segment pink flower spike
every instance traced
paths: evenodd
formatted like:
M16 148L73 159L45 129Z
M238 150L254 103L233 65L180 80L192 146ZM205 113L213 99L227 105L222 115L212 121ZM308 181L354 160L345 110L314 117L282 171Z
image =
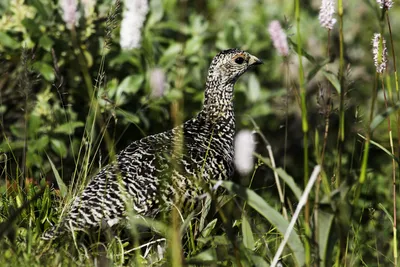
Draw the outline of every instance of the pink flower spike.
M336 20L333 16L335 12L334 4L332 0L322 0L321 6L319 14L319 19L321 26L327 29L332 30L334 25L336 22Z
M283 30L279 22L280 21L275 20L271 22L270 23L268 27L268 31L273 42L274 47L275 47L279 55L286 57L289 53L289 51L286 33Z

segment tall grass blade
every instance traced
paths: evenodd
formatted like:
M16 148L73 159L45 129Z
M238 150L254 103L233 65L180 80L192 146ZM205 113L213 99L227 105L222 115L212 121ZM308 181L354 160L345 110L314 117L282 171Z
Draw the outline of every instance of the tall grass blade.
M56 181L60 190L61 195L64 199L65 198L68 192L67 186L65 184L62 180L54 164L48 155L46 154L47 157L51 166L53 173L56 179Z
M222 186L227 189L231 193L236 194L247 202L247 204L257 211L261 215L266 218L283 236L289 226L289 224L280 213L273 208L251 189L245 188L234 183L230 181L223 181ZM298 266L303 266L305 262L305 252L304 247L297 233L292 232L288 239L288 245L292 252L295 260Z

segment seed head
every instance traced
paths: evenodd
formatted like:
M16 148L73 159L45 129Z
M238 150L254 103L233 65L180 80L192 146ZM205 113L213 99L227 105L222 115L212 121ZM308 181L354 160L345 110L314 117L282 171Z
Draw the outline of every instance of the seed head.
M386 42L384 38L382 37L380 33L375 33L372 42L373 50L372 48L373 54L374 63L375 65L377 74L378 73L382 73L386 70L387 64L387 51Z
M158 98L162 96L164 94L165 88L166 77L164 71L160 68L155 68L150 71L150 78L151 96L157 98Z
M241 175L245 175L249 173L253 168L254 164L253 159L253 153L255 149L255 142L251 131L247 130L242 130L236 135L235 139L234 148L235 148L234 159L235 166L237 170Z
M335 12L334 4L332 0L322 0L321 6L319 14L319 19L321 26L327 29L332 30L334 25L336 22L336 20L333 16Z
M284 56L288 56L289 52L286 33L283 30L279 22L280 21L275 20L271 22L270 23L268 29L271 38L273 42L273 44L277 51L279 55Z
M377 2L382 10L384 8L388 10L393 6L393 1L391 0L377 0Z
M120 46L124 49L131 49L140 47L141 35L141 30L145 21L147 14L149 10L149 6L147 0L124 0L125 8L123 14L123 18L121 23L120 38Z

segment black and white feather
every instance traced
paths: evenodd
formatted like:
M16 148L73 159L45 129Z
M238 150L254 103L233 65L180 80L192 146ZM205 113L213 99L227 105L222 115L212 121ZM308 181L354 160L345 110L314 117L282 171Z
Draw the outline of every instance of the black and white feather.
M246 52L236 49L230 49L221 52L214 57L208 73L205 91L205 98L202 110L193 118L187 121L182 125L168 131L143 138L134 142L118 154L115 163L104 167L97 175L93 177L80 196L76 197L69 211L61 220L60 224L52 227L43 234L43 239L54 239L66 233L68 229L77 230L88 230L98 228L105 223L109 226L119 224L126 216L126 207L128 203L138 215L153 217L162 212L168 210L177 198L187 201L195 201L200 192L198 181L206 182L212 179L228 179L234 172L233 160L234 152L233 144L235 129L235 122L233 106L233 88L236 81L250 66L260 64L260 60Z

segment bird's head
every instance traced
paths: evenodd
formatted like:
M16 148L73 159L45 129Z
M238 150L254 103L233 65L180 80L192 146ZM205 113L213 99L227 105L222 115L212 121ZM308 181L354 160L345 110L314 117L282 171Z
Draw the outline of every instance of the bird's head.
M256 57L244 51L237 49L228 49L221 52L215 56L212 62L209 70L208 79L209 82L216 81L221 81L225 83L235 83L238 78L252 66L262 64L262 61Z

